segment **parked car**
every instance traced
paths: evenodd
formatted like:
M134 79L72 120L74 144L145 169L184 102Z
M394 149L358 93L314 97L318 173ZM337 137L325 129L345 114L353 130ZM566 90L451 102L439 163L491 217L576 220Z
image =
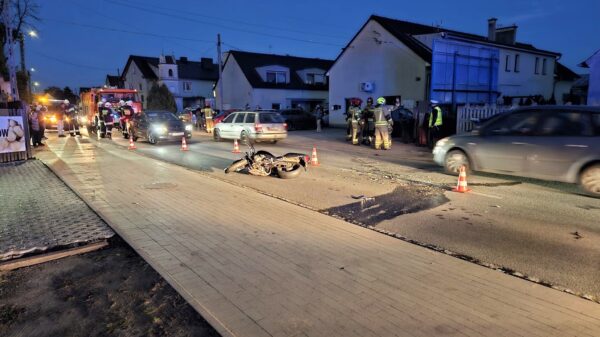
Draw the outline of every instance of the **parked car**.
M572 183L579 183L583 190L593 196L600 197L600 108L577 106L536 106L514 110L491 118L469 134L452 136L438 141L433 151L435 162L444 167L447 172L456 174L462 165L472 170L521 176Z
M239 111L232 113L215 126L213 133L214 140L219 141L222 139L238 139L243 143L248 140L259 141L269 141L274 143L287 137L287 125L281 115L275 112L265 111Z
M299 109L286 109L279 112L283 118L285 122L288 126L288 130L316 129L316 120L315 115L309 112Z
M241 111L238 109L232 109L228 110L224 110L224 111L219 113L215 116L213 118L213 122L215 125L221 122L221 121L232 113L234 112Z
M150 144L155 144L160 141L177 140L181 140L183 136L187 139L191 139L193 126L185 123L179 119L172 113L168 111L144 111L144 112L134 117L131 124L131 129L130 131L133 136L133 140L135 141L139 138L145 138Z
M393 122L393 127L392 136L400 137L401 136L405 136L405 138L411 139L413 138L412 133L412 129L414 126L414 116L412 111L403 107L396 108L391 106L391 115ZM409 132L409 135L402 135L402 127L403 123L411 126L410 130L404 130Z

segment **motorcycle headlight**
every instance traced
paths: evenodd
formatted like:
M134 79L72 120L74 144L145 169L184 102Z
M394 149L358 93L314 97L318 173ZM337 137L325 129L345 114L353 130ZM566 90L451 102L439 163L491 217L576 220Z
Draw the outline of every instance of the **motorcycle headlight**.
M191 125L185 125L185 130L187 131L191 131L193 130L193 126Z
M159 125L153 125L152 128L154 131L160 134L163 134L167 132L167 128L165 126Z

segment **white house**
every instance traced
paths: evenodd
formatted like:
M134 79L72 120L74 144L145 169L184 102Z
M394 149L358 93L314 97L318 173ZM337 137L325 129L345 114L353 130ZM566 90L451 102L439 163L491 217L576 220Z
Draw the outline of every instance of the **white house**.
M211 58L202 58L199 62L190 60L186 57L181 57L177 60L172 56L148 57L130 55L121 77L122 87L130 89L137 89L140 94L140 98L145 108L147 101L148 93L154 82L160 85L165 84L174 95L178 110L197 105L202 105L205 100L213 97L213 87L218 78L218 66L214 64Z
M484 103L495 103L500 99L506 102L532 96L542 96L548 101L555 93L555 75L556 61L560 54L536 48L530 44L521 43L516 40L517 26L497 28L496 19L488 20L488 35L484 36L450 30L442 27L425 25L372 15L343 50L329 71L330 88L329 92L330 122L334 125L345 125L345 113L350 98L357 97L364 101L369 97L400 97L406 107L413 107L419 102L433 98L447 104Z
M600 106L600 50L599 50L586 60L579 65L590 69L588 87L588 91L587 104L594 106Z
M216 99L218 107L222 97L224 109L237 108L242 108L249 104L252 108L259 107L266 109L281 109L298 107L311 112L317 104L326 105L328 97L328 86L326 73L333 61L314 58L307 58L284 55L263 54L239 51L231 51L227 53L223 69L222 78L223 94L217 91ZM218 91L220 83L216 83Z

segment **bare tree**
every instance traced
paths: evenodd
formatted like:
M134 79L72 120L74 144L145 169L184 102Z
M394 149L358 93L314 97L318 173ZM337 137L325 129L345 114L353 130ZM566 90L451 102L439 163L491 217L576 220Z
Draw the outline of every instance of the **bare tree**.
M39 12L39 4L34 0L3 0L6 1L11 1L13 5L15 14L13 23L14 31L14 38L19 41L20 55L20 66L22 72L26 72L25 59L24 34L23 31L27 29L35 30L35 23L40 21Z

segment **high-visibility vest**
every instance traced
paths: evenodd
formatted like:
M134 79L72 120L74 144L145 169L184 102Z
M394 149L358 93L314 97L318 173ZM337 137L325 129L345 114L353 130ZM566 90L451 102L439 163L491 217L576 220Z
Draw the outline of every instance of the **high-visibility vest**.
M441 126L443 123L442 111L441 108L436 106L430 114L429 119L429 127L437 126ZM434 123L433 119L433 116L434 112L436 113L436 118Z
M211 118L211 120L214 114L213 110L210 108L204 108L203 110L202 108L202 113L204 113L205 118Z
M384 111L382 106L378 106L373 109L374 116L375 120L375 126L387 126L388 124L388 122L385 116Z

